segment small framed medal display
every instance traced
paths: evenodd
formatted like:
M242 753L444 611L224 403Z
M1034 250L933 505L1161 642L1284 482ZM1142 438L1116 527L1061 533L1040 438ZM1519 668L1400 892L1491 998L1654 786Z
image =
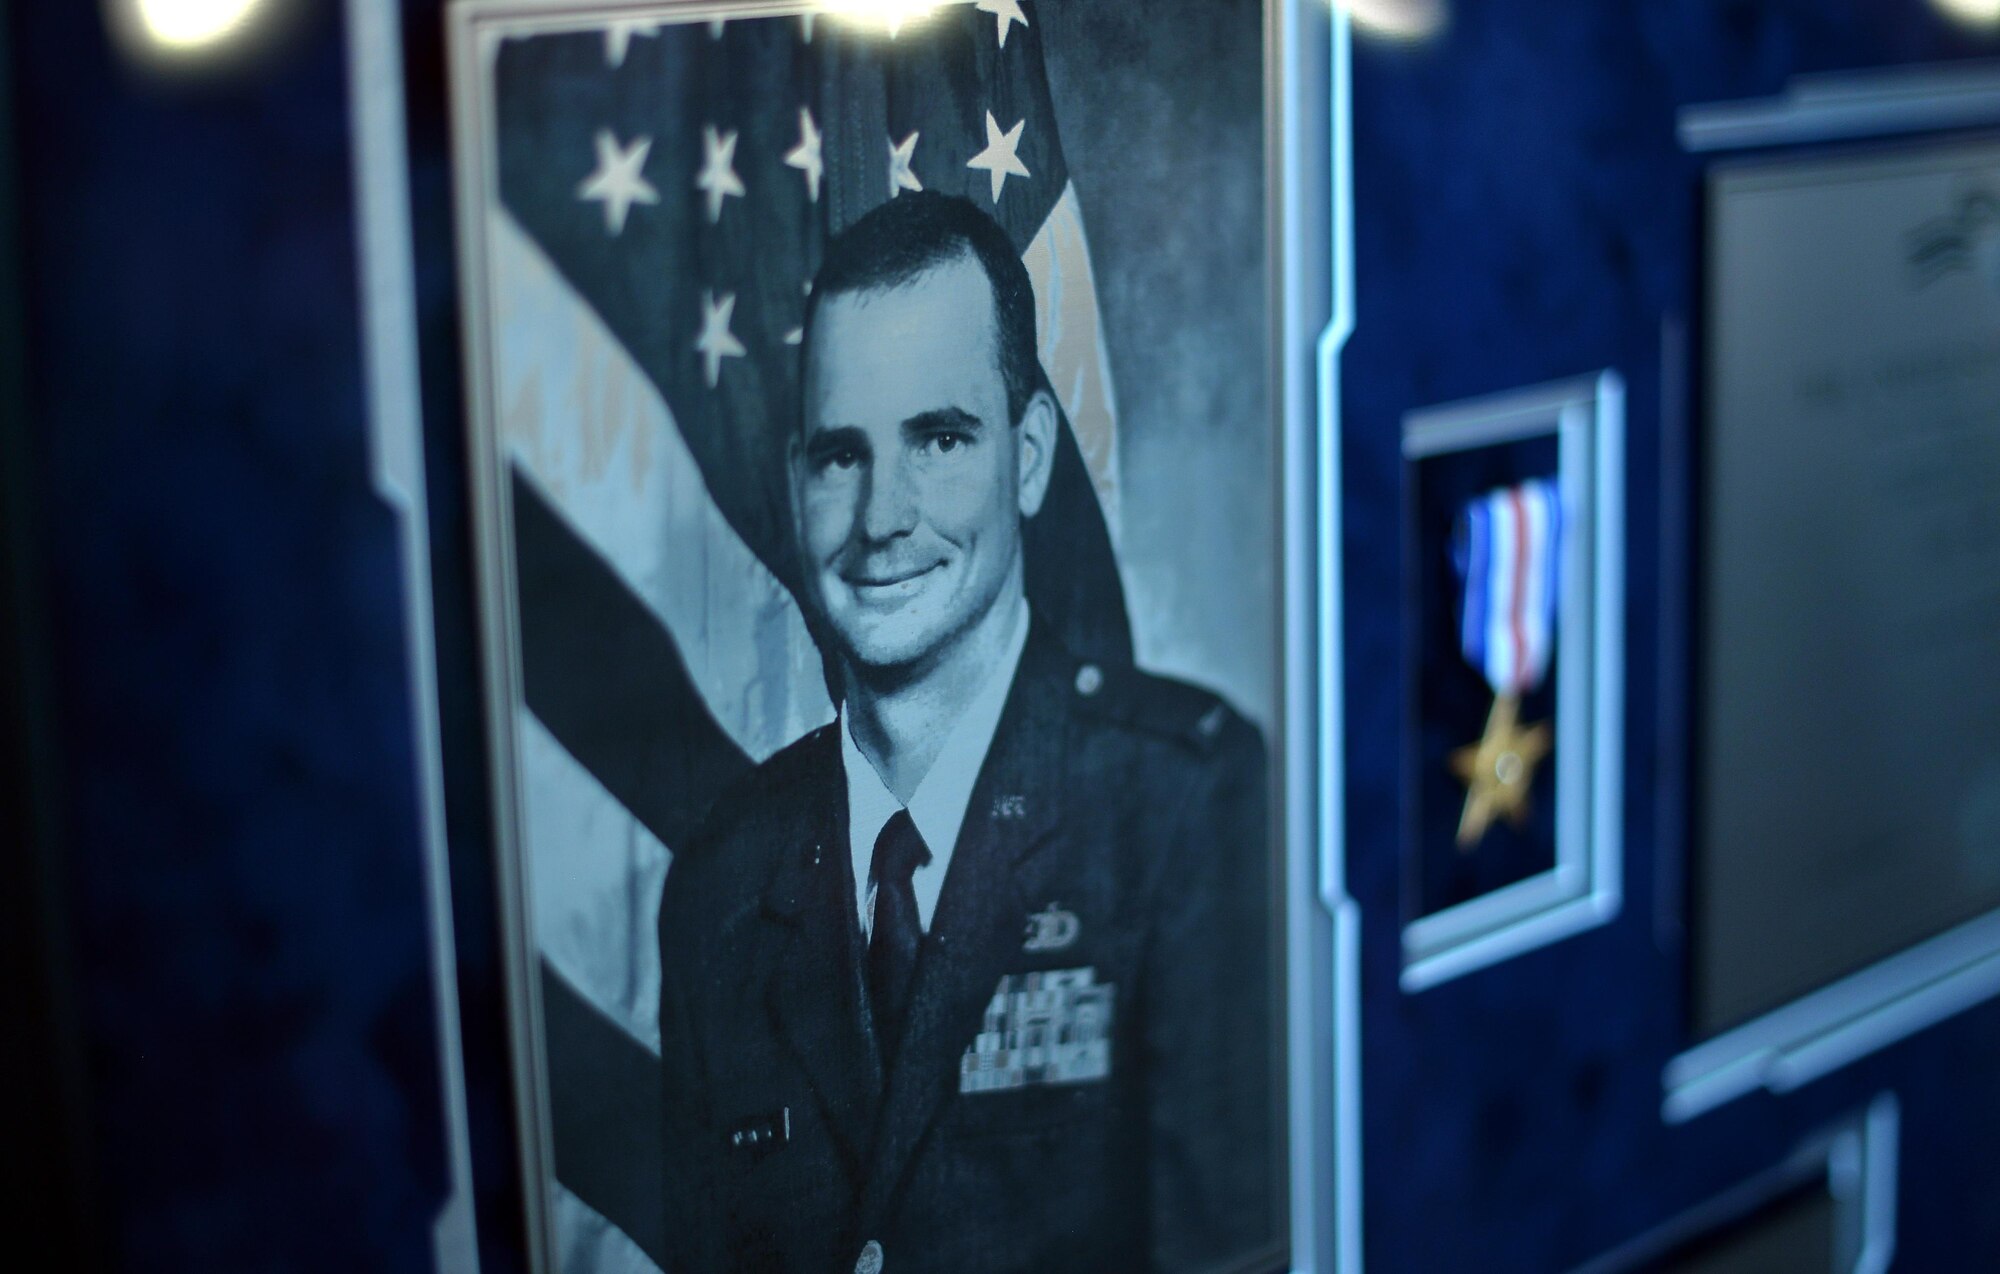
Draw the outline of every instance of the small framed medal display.
M1414 991L1497 962L1611 918L1621 898L1618 816L1620 786L1623 424L1621 379L1607 373L1413 412L1404 421L1403 450L1409 473L1405 603L1413 757L1406 860L1403 986Z

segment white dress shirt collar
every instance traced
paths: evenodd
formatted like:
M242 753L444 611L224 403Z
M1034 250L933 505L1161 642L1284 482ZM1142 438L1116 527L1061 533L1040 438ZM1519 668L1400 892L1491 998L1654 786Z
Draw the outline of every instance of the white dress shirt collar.
M907 809L933 858L914 873L912 883L921 926L928 933L975 783L990 747L1017 670L1029 629L1028 606L1022 601L1007 648L988 679L953 726L932 765L913 794ZM902 806L854 742L844 705L838 727L847 794L851 857L859 918L864 937L872 935L874 892L869 876L875 842L885 824Z

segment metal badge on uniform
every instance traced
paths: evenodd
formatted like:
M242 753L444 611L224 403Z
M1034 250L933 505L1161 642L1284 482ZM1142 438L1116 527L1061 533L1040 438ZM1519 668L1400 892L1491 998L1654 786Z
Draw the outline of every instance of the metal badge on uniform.
M996 797L993 803L991 814L996 821L1017 821L1025 818L1027 814L1027 804L1025 796L1017 794L1004 794Z
M1111 1074L1111 1034L1115 986L1096 982L1094 967L1003 975L986 1010L982 1028L961 1059L960 1094L973 1094L1013 1090L1035 1085L1064 1085L1105 1080Z
M1221 704L1216 704L1205 713L1197 723L1197 729L1204 738L1212 739L1219 734L1227 720L1227 708Z
M1080 934L1080 921L1074 913L1060 908L1052 901L1047 908L1028 917L1023 946L1024 952L1037 953L1064 950L1074 944Z
M758 1159L791 1141L791 1123L789 1105L773 1113L749 1117L736 1123L725 1139L733 1149L750 1152Z

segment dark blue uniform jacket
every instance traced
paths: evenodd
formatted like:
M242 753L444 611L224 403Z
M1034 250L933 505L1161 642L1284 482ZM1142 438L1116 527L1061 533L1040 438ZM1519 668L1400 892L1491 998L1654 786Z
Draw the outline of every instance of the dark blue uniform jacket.
M1279 937L1263 743L1257 731L1214 695L1130 669L1082 665L1035 625L972 797L919 963L902 1045L885 1073L870 1028L836 725L817 730L774 756L722 798L667 878L661 914L662 1044L666 1090L666 1245L679 1270L1046 1271L1273 1267L1281 1261L1279 1059L1274 974ZM1093 1078L960 1092L968 1052L993 1024L1003 977L1036 973L1107 987L1109 1064Z

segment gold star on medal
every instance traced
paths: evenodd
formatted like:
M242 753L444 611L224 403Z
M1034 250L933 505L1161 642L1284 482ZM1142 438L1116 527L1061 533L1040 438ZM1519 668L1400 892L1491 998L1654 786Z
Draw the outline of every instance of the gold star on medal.
M1512 695L1501 695L1494 702L1483 736L1477 743L1453 750L1448 761L1451 769L1467 786L1468 792L1456 838L1461 851L1478 844L1496 817L1504 817L1517 828L1526 820L1535 768L1551 751L1551 729L1546 721L1524 728L1518 724L1519 699Z

